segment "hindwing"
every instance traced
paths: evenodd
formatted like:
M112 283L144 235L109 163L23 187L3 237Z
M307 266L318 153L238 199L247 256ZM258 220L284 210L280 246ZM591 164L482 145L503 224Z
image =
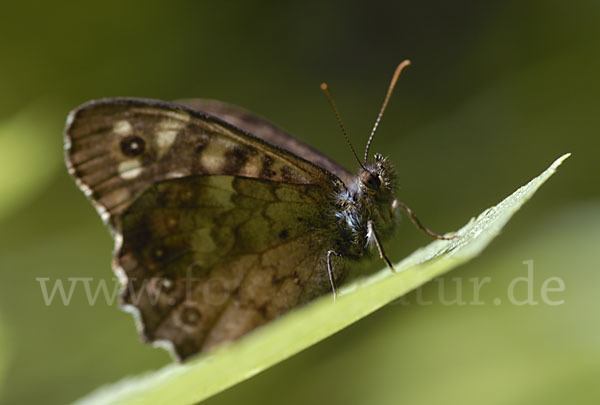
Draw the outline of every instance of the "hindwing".
M138 309L143 338L152 341L167 341L172 343L178 357L183 358L226 340L233 340L293 307L330 289L326 264L327 247L332 245L333 225L329 212L322 209L332 204L319 186L276 182L222 175L210 175L169 180L157 183L144 192L122 216L123 242L116 253L115 266L129 280L123 295L124 303ZM337 265L335 276L340 279L344 268Z

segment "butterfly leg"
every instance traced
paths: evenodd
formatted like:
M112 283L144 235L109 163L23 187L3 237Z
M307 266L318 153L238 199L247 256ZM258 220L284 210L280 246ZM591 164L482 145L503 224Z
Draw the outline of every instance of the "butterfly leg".
M333 275L333 269L331 261L331 255L335 255L336 256L341 257L341 255L332 250L329 250L327 254L327 268L330 282L332 289L334 301L335 303L337 292Z
M368 229L367 236L368 242L375 243L379 252L380 256L385 262L390 269L395 272L395 270L391 262L388 258L383 249L383 247L377 234L374 227L374 222L371 220L369 220L367 225Z
M395 200L393 206L394 208L399 207L407 214L415 226L420 230L432 237L436 239L445 240L450 240L455 238L459 235L443 236L433 232L424 226L417 217L415 213L407 206L401 201Z

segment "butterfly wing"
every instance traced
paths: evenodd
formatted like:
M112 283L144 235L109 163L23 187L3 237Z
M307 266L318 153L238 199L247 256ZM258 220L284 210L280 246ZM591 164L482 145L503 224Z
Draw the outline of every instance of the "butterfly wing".
M122 216L123 242L116 254L115 268L121 269L128 281L123 297L124 304L138 308L142 335L147 341L170 341L178 358L185 358L225 340L233 340L296 306L328 291L330 287L326 264L327 249L332 246L335 229L326 207L330 204L319 185L283 183L225 175L207 175L168 180L155 184L142 194ZM336 266L335 278L341 278L344 267Z
M339 164L319 151L259 116L241 107L215 100L205 99L188 99L186 100L178 100L177 103L187 106L193 109L211 114L272 144L289 151L325 169L334 174L347 184L352 181L355 176Z
M339 186L339 180L327 171L282 149L261 140L213 116L179 105L152 100L125 98L96 100L84 104L69 115L65 132L65 143L67 166L81 188L90 198L105 221L110 221L110 226L148 185L161 180L192 175L227 174L299 184L319 184L330 190Z
M312 163L254 137L210 115L173 104L137 99L108 99L87 103L69 115L66 131L66 151L69 170L111 227L116 243L113 267L123 282L122 300L126 307L135 309L141 334L149 342L169 342L178 358L185 358L224 340L233 340L293 307L330 289L325 258L327 252L337 241L332 211L334 194L344 186L338 178ZM336 266L336 280L344 275L344 267Z

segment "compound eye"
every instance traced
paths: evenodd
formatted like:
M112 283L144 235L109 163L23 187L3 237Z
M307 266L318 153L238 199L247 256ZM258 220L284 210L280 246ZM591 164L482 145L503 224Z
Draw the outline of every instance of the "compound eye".
M379 189L381 183L377 174L366 170L361 173L360 178L361 183L367 188L371 190L375 191Z

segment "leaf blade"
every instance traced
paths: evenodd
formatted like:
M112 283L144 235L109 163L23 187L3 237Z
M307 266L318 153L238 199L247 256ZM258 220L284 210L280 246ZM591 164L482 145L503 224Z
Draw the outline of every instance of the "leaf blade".
M125 404L196 403L252 376L329 336L434 278L477 256L499 233L507 222L571 154L564 154L541 174L506 198L497 205L487 209L460 229L457 238L447 241L438 240L416 251L398 264L396 273L383 269L363 280L354 282L342 288L336 304L332 305L330 296L322 297L309 305L296 310L250 334L246 338L196 358L183 365L173 364L153 373L123 380L109 387L103 388L80 400L78 404L118 403Z

